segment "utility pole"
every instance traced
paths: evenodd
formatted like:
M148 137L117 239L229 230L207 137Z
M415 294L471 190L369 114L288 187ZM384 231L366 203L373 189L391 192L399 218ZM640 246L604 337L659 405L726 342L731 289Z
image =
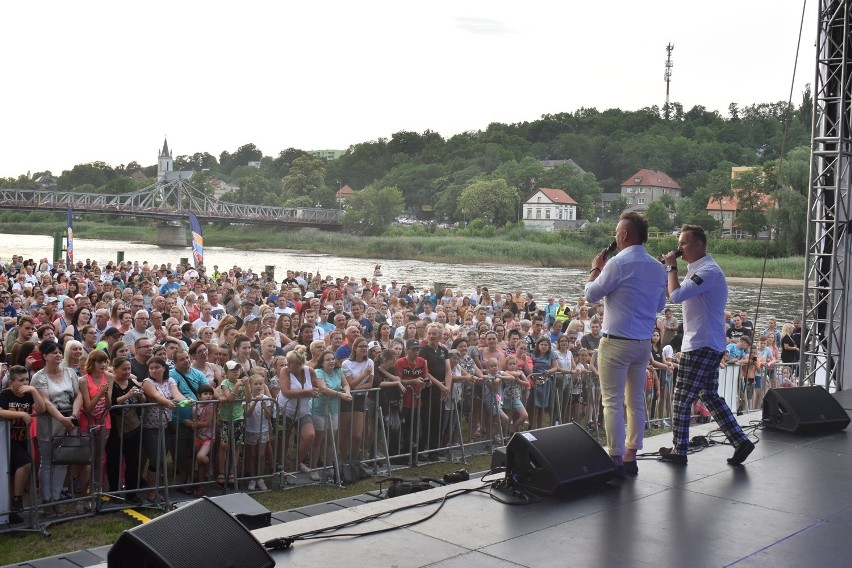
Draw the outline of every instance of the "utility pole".
M666 85L666 97L664 109L664 117L667 121L670 117L670 108L669 95L672 67L673 65L671 55L674 48L673 44L669 43L666 48L667 55L664 78Z

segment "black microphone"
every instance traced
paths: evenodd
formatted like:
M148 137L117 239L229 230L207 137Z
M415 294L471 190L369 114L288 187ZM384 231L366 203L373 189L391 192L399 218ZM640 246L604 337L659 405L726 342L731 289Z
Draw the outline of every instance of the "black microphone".
M608 247L606 250L605 254L605 258L617 250L617 242L613 241Z
M675 258L677 258L681 257L683 253L682 252L680 249L674 250ZM665 260L663 256L662 258L661 256L660 261L663 264L665 264Z

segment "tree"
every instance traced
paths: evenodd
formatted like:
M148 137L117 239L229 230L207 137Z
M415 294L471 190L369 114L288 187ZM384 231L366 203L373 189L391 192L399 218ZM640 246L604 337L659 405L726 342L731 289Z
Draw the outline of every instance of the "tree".
M649 225L656 228L661 231L671 231L672 223L668 211L663 203L659 201L653 201L648 207L646 215Z
M495 180L477 180L468 185L463 191L459 199L458 203L468 220L480 218L498 227L504 226L507 222L515 220L515 206L517 197L515 192L503 178Z
M753 168L738 175L732 184L738 203L737 223L739 228L756 238L757 234L767 227L767 218L765 210L767 205L767 197L765 191L765 173L758 168Z
M270 172L279 178L284 178L289 172L291 164L298 158L305 156L310 156L306 151L298 149L292 148L281 151L277 157L273 159L269 167Z
M322 186L325 178L325 168L322 160L308 156L301 156L293 161L290 166L287 176L283 178L282 185L286 200L302 196L307 196Z
M371 184L362 190L354 193L347 201L347 209L342 218L342 222L345 229L354 233L366 235L378 235L383 233L403 210L404 202L402 194L397 187L383 187L375 184Z
M65 170L57 180L57 187L62 190L68 191L73 190L79 186L89 184L95 187L102 187L109 181L117 177L117 175L113 168L104 162L97 161L91 163L75 165L71 170Z
M608 211L605 212L605 216L614 219L618 219L623 211L627 208L628 204L627 202L627 198L622 195L618 195L615 199L613 199L609 206Z
M271 180L258 173L254 174L241 180L239 189L234 191L230 191L221 196L221 200L236 203L275 206L282 206L284 199L282 198L281 183L276 180Z

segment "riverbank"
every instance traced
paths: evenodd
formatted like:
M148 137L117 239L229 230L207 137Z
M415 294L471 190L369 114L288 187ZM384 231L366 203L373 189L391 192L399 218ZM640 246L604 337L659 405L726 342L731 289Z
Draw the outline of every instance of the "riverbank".
M249 250L301 251L314 254L326 254L362 259L415 260L463 265L520 266L554 268L588 269L590 261L601 249L573 236L559 242L535 242L536 234L528 238L480 237L424 234L362 237L344 233L308 229L286 230L234 225L213 224L204 226L204 241L206 247L225 247ZM156 244L156 228L145 224L126 224L121 218L104 222L85 219L75 223L75 238L97 239ZM49 235L65 233L65 221L31 216L25 220L5 220L2 231L9 233ZM764 271L764 259L732 255L714 255L729 277L754 279ZM803 257L776 258L765 264L765 277L800 283L804 268ZM666 249L674 243L662 242L648 242L653 254L655 248Z

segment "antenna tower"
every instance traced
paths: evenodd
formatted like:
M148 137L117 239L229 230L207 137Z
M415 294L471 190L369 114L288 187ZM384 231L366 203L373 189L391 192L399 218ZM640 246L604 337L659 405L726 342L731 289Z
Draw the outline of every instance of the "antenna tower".
M665 71L664 78L666 85L666 96L664 110L664 116L667 121L670 117L670 111L669 96L672 67L673 65L671 55L674 48L673 44L669 43L666 48L667 53L667 57L665 65Z

